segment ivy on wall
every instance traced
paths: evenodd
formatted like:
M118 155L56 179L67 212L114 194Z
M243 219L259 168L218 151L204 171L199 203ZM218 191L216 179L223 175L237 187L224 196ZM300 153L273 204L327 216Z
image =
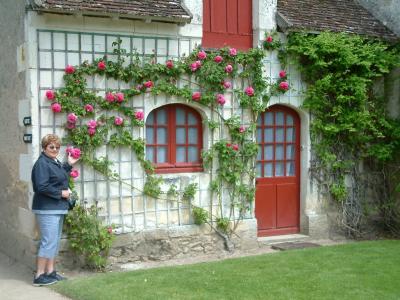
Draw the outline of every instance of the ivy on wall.
M359 233L362 219L364 215L365 191L368 187L362 179L361 164L374 166L372 170L383 175L386 167L400 155L400 121L389 117L387 111L387 99L376 97L373 92L373 83L386 74L394 67L400 64L399 48L381 41L371 40L355 35L325 32L318 35L302 33L293 33L289 36L285 54L296 60L301 73L308 84L303 105L312 114L311 133L313 155L311 173L318 181L322 191L329 194L341 205L343 216L342 221L350 234Z

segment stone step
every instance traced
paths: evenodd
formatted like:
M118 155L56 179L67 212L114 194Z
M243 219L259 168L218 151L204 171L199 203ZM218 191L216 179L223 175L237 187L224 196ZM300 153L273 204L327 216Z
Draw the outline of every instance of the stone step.
M300 234L290 234L288 235L271 236L267 237L258 237L257 241L261 244L267 245L271 245L271 246L275 244L287 242L303 242L311 239L310 238L310 237L306 235Z

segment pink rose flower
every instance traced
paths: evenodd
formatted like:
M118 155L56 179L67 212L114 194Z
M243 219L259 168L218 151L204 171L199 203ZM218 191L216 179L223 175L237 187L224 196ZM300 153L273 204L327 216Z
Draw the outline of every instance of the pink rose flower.
M279 77L282 78L286 78L287 75L285 71L283 70L282 69L279 73Z
M146 88L150 88L154 86L153 82L150 80L148 81L143 84Z
M118 126L119 126L123 124L123 118L122 118L118 116L114 118L114 124Z
M214 59L215 62L218 63L222 62L223 60L223 58L219 55L217 55Z
M119 92L115 94L115 99L116 99L118 103L120 103L124 101L124 94L121 92Z
M289 85L288 82L284 81L279 84L279 89L284 90L282 91L287 91L289 89Z
M273 40L272 36L268 36L266 39L266 42L271 43L273 42Z
M78 118L74 113L69 113L67 116L67 118L68 122L72 123L76 123L76 122Z
M195 101L199 101L201 98L201 92L194 92L192 95L192 100Z
M110 93L112 92L107 92L109 93L106 93L105 99L110 103L114 102L115 98L114 94Z
M246 131L245 125L244 127L242 124L239 128L239 132L242 133Z
M134 114L134 115L137 120L142 121L144 118L144 114L143 110L137 110Z
M51 109L54 113L58 113L61 112L62 107L61 106L59 103L55 102L56 103L52 103L51 108Z
M218 94L217 96L217 100L218 104L223 105L226 103L226 100L223 94Z
M250 96L254 96L254 91L253 87L249 86L245 89L245 93L249 96L252 97Z
M67 122L66 128L70 130L77 128L76 127L76 123Z
M113 232L113 228L111 226L107 228L107 232L110 234L114 233Z
M96 120L92 120L94 119L90 120L87 122L87 127L89 128L93 128L94 130L97 126L97 124Z
M90 104L86 104L84 107L85 111L88 112L93 112L94 109L92 105Z
M230 148L231 147L231 143L226 143L226 147Z
M92 136L96 133L96 128L88 128L88 133L91 137Z
M237 50L234 48L230 48L229 51L229 55L232 56L236 56L237 54Z
M234 70L233 69L232 65L228 64L225 68L225 72L230 73Z
M136 88L138 91L142 90L143 86L144 85L138 84L136 87Z
M78 148L72 148L70 151L71 156L75 159L79 159L81 155L81 150Z
M195 62L191 64L190 67L191 71L194 72L196 71L198 67L197 66L196 62Z
M51 90L47 90L46 92L46 96L48 100L54 100L55 98L55 92Z
M231 86L231 82L227 81L225 81L224 80L223 85L225 89L229 89L232 85Z
M196 63L197 68L200 68L202 64L200 60L198 60L194 63Z
M197 56L200 60L204 60L207 56L206 51L205 53L202 49L197 55Z
M168 60L166 63L166 67L169 69L172 69L174 66L174 64L172 60Z
M80 158L81 154L81 150L79 148L75 148L72 146L67 146L66 151L67 154L72 156L73 158L78 159Z
M70 173L70 176L75 179L75 178L79 177L79 171L76 169L72 169Z
M73 74L75 72L75 68L71 65L67 65L65 69L65 73L69 74Z
M239 149L239 145L238 144L234 144L233 143L232 148L234 151L238 151Z
M106 69L106 65L104 61L99 61L97 66L99 70L105 70Z

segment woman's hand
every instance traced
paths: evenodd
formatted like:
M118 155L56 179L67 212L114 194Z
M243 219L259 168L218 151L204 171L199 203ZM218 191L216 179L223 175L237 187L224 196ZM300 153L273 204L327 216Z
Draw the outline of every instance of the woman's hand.
M70 153L68 156L68 164L72 166L73 165L77 162L78 162L79 158L76 159L75 157L74 159Z
M70 190L62 190L62 198L68 199L69 198L71 193L70 194Z

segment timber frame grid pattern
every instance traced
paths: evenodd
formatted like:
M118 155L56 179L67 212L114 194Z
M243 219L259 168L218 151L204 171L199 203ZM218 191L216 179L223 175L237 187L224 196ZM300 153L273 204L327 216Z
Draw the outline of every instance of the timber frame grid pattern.
M86 61L91 62L106 55L108 60L116 60L112 45L119 37L122 41L121 48L126 49L129 54L133 49L137 51L141 60L146 62L155 55L157 62L162 63L169 59L176 59L188 55L201 42L198 38L182 37L177 38L95 33L37 29L37 73L39 136L36 141L40 144L41 136L50 133L55 133L61 137L65 135L64 124L66 120L65 113L55 114L51 111L50 103L45 96L46 90L64 87L63 77L66 65L78 65ZM91 169L80 165L80 176L76 181L76 189L81 200L89 206L96 201L100 209L100 216L109 224L113 223L117 225L117 231L122 232L139 231L148 228L158 228L193 224L190 205L162 200L156 200L132 189L127 187L119 182L111 181ZM144 187L145 175L133 152L128 149L113 149L107 146L103 146L95 152L97 157L107 156L114 164L114 171L120 174L122 180L133 186ZM209 186L211 174L207 171L200 173L170 174L163 176L165 183L163 190L167 190L171 183L183 188L189 183L198 183L199 188L193 201L197 205L213 211L217 211L218 205L218 199L209 204L210 195ZM131 84L100 76L87 77L87 89L94 91L100 96L104 96L106 91L129 88ZM148 95L140 95L129 101L129 106L133 109L143 109L146 117L150 111L146 111L146 101L152 101ZM223 110L224 118L238 113L244 119L244 111L234 106L233 101L228 101ZM136 136L144 137L145 128L132 128L132 133ZM244 81L233 82L234 87L244 87ZM228 134L222 128L218 134L221 139ZM154 108L159 104L156 96L154 96ZM60 152L60 157L65 154L65 145ZM253 208L246 217L253 218ZM207 149L207 141L203 146ZM127 65L132 61L125 61ZM183 83L178 82L178 86Z

